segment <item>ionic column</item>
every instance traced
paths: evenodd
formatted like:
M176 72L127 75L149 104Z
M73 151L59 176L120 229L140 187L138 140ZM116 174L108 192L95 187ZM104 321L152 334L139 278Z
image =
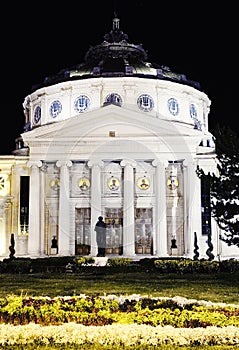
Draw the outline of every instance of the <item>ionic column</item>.
M74 252L71 251L70 224L70 206L69 195L70 191L69 182L69 167L72 166L72 162L68 160L69 161L57 161L56 166L60 168L60 173L59 206L58 225L59 229L58 234L58 255L72 255Z
M134 169L136 166L136 162L130 159L126 159L121 161L121 166L124 167L124 192L123 215L123 255L127 256L131 256L135 255L135 225L134 202Z
M155 180L156 184L155 188L156 196L155 219L156 245L156 249L155 254L161 257L168 256L167 247L167 227L166 204L166 184L165 167L166 169L165 163L158 160L153 160L152 165L156 167L155 176Z
M10 251L9 250L10 241L11 233L11 210L12 204L9 199L5 200L6 199L1 199L0 202L0 230L1 234L0 241L1 239L0 250L0 256L9 255Z
M187 256L191 258L193 257L194 243L194 231L198 234L201 233L201 185L200 180L196 173L196 166L193 162L189 162L185 168L185 198L187 198L186 203L187 227L187 237L185 238L186 246L186 252Z
M98 161L89 160L88 165L91 169L91 224L91 256L96 256L98 251L96 240L96 236L95 225L98 220L98 216L103 216L102 210L101 185L101 170L104 166L104 162L100 160Z
M43 165L41 161L27 161L27 167L31 168L30 181L29 204L29 223L28 246L28 254L31 256L36 256L36 257L40 255L41 248L40 233L40 199L41 195L40 178L39 168Z

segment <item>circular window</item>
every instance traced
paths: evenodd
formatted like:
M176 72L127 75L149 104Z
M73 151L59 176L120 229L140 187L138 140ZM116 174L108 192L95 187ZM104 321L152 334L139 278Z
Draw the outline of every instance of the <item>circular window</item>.
M81 95L77 97L74 103L74 105L75 111L81 113L81 112L85 112L89 108L90 102L89 98L85 95Z
M192 102L190 105L190 114L191 118L196 119L197 117L197 111L196 107Z
M170 113L175 116L176 115L178 114L179 110L179 106L177 100L174 98L170 98L168 101L168 108Z
M62 110L62 105L60 101L58 100L54 100L56 101L53 101L50 107L50 113L53 118L57 117L61 112Z
M151 96L147 94L143 94L138 97L137 104L140 109L147 112L147 111L151 111L152 110L154 106L154 102L152 97Z
M41 110L40 106L38 106L35 108L34 115L34 122L37 123L40 121L41 117Z

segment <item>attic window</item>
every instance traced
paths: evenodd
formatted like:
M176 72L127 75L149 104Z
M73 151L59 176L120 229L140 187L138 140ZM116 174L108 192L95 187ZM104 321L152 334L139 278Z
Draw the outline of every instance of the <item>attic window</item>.
M115 131L109 131L109 137L115 137Z
M116 93L112 93L108 95L105 100L104 105L105 106L111 104L118 105L116 106L121 106L122 104L122 99L120 95Z

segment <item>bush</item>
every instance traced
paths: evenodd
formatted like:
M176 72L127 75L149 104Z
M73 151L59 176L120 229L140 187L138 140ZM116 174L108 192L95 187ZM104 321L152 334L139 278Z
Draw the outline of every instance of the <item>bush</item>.
M0 264L0 273L9 273L18 274L27 273L31 272L32 266L31 259L29 258L15 258L13 259L4 259Z
M107 260L106 266L111 266L115 267L124 266L129 266L131 264L132 260L133 259L128 258L124 258L120 257L118 258L111 258Z

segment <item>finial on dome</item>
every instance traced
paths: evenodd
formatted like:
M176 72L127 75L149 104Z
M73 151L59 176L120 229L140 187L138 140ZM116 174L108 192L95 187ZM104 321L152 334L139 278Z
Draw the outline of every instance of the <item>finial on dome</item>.
M117 18L116 13L115 16L113 20L113 30L119 30L119 24L120 20L121 19Z

